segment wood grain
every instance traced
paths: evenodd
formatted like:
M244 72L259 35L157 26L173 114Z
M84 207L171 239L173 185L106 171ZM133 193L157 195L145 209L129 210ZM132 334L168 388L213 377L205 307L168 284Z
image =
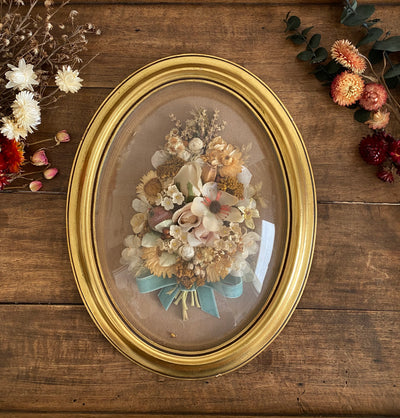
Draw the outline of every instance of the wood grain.
M102 52L84 72L85 86L90 87L61 101L58 108L50 110L44 114L44 122L36 138L42 139L62 128L72 131L74 142L51 152L52 160L64 173L68 173L77 144L96 109L112 88L133 72L152 61L172 54L196 52L220 56L243 65L258 76L272 88L287 108L298 126L306 144L314 171L319 201L400 202L400 185L384 185L375 178L376 169L362 162L357 147L361 138L369 133L368 129L353 121L353 112L333 104L326 89L309 72L309 66L294 59L300 49L285 39L282 20L289 8L285 5L256 4L248 7L244 4L226 5L218 3L201 6L194 4L174 4L157 7L150 4L139 4L133 3L92 7L83 4L80 8L82 21L90 20L100 24L103 30L102 36L92 38L89 44L89 53ZM341 8L332 4L316 6L311 4L306 7L293 8L293 12L300 14L306 24L314 24L316 29L327 34L323 38L323 44L328 47L337 38L352 34L356 40L361 35L358 29L344 27L337 23ZM393 21L395 7L387 5L378 10L388 29ZM66 191L67 176L45 185L44 191ZM170 22L180 22L173 30ZM66 159L59 158L59 153L66 153ZM214 29L211 37L209 27Z
M304 415L377 414L397 415L400 410L400 386L397 359L398 347L400 343L400 312L297 310L287 326L269 348L243 368L222 377L201 381L180 381L162 377L141 369L119 354L102 336L93 324L83 307L59 306L0 306L0 378L1 386L0 409L4 411L91 412L128 412L156 414L168 413L181 414L211 413L216 414Z
M343 201L374 202L400 202L400 181L392 185L384 184L375 177L376 168L364 163L358 153L358 144L363 135L369 134L368 130L352 120L353 116L351 111L339 107L333 104L324 89L307 92L306 102L299 92L295 94L290 90L280 88L277 93L291 114L303 137L311 162L316 184L318 200L322 202ZM75 95L70 95L60 100L60 107L44 112L42 129L31 138L34 142L53 137L58 130L67 129L71 136L71 142L48 151L51 163L61 171L54 180L45 182L43 192L59 192L66 193L70 170L78 145L88 124L98 107L111 91L111 89L88 88ZM315 115L320 112L325 115L333 114L317 126L304 114ZM327 139L327 132L334 132L334 138Z
M318 209L318 226L314 259L309 279L299 306L306 308L399 310L400 286L397 267L400 263L400 205L377 205L319 204ZM0 262L3 274L0 290L0 303L81 303L75 284L68 258L65 224L65 197L61 195L41 195L28 193L3 196L0 202L0 219L2 219L2 234L0 238L3 248L14 248L17 242L17 251L0 252Z
M269 2L261 0L206 0L202 1L168 0L72 0L63 12L64 16L73 8L80 10L79 22L91 21L102 28L102 37L91 37L86 57L101 53L82 73L85 87L76 95L70 95L59 101L58 108L43 112L41 128L34 137L39 140L51 137L60 129L68 129L72 141L48 151L53 165L61 170L53 181L46 181L41 192L0 193L0 417L14 418L119 417L203 417L267 416L271 418L300 416L317 417L400 417L399 349L400 345L399 273L400 255L400 180L394 185L385 185L375 178L374 168L362 163L356 147L368 130L352 121L352 112L333 104L326 89L309 74L310 68L294 58L300 49L286 40L282 20L289 10L301 17L305 25L314 25L313 31L322 33L322 44L328 48L334 40L346 38L356 42L361 36L360 28L345 28L338 23L342 7L339 0ZM152 374L127 360L103 337L90 318L79 296L70 265L66 240L65 206L69 172L82 135L96 109L116 85L133 72L153 61L166 56L194 52L219 56L243 65L267 83L285 105L302 133L314 171L318 201L318 227L314 260L306 288L299 305L288 324L269 348L240 370L219 378L189 382L173 380ZM375 16L383 20L379 26L397 35L400 1L390 0L376 4Z

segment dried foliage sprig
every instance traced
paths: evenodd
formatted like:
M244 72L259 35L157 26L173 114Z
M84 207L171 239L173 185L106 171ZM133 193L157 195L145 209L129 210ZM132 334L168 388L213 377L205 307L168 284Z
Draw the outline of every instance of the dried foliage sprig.
M355 110L354 117L357 121L366 124L374 133L364 137L359 144L360 156L369 164L378 166L377 177L386 182L393 183L395 174L400 175L400 140L386 132L390 123L391 130L398 131L400 124L400 106L399 101L396 97L396 89L400 84L400 63L395 63L396 55L400 50L400 36L390 36L390 32L386 32L375 26L380 20L371 18L376 8L372 5L360 5L355 1L346 0L340 22L346 26L360 26L364 36L355 45L348 40L338 40L331 46L330 55L325 48L320 46L321 34L314 34L309 38L309 33L313 27L301 28L301 19L288 13L284 21L286 27L285 32L291 33L287 38L297 45L305 45L305 49L296 56L300 60L312 64L315 77L330 88L331 97L335 103ZM370 49L364 54L360 53L359 47L367 49L368 45Z
M32 162L40 151L29 145L28 135L34 132L41 123L41 110L51 106L66 93L75 93L81 88L83 80L78 76L84 65L80 54L87 50L88 36L101 34L100 29L91 23L78 24L76 20L78 12L73 9L65 19L59 19L60 11L70 1L65 1L55 7L52 0L44 0L44 8L38 11L38 0L30 0L26 6L22 0L2 0L0 4L0 176L0 191L17 179L27 179L27 170L29 165L38 166ZM29 189L36 191L41 187L41 182L33 179ZM55 145L69 141L59 139L64 131L60 131L51 141L55 141ZM43 176L48 179L54 177L55 168ZM46 156L46 164L42 164L46 170L49 163Z

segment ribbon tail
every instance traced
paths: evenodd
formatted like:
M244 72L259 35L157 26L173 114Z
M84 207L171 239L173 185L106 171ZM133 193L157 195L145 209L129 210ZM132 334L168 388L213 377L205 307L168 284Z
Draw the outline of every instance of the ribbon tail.
M237 298L241 296L243 292L243 281L241 277L229 275L218 282L209 283L207 285L215 290L222 295L228 298Z
M179 292L180 290L178 285L171 285L173 286L166 287L162 289L161 290L158 294L159 299L165 310L168 310L173 301Z
M215 317L220 318L219 313L216 302L214 292L212 288L207 286L202 286L197 288L197 293L201 309L205 312Z

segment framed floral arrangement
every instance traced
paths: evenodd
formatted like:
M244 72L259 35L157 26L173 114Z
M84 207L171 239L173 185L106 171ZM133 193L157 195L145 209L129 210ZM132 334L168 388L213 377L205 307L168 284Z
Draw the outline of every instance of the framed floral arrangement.
M298 302L305 285L312 258L316 225L316 197L311 168L302 139L290 116L272 91L258 78L240 66L216 57L191 54L165 58L139 70L119 85L103 103L89 125L77 154L71 174L67 210L68 238L71 261L79 290L89 312L100 329L117 349L133 361L155 372L178 378L201 378L218 375L236 369L251 359L270 343L285 325Z

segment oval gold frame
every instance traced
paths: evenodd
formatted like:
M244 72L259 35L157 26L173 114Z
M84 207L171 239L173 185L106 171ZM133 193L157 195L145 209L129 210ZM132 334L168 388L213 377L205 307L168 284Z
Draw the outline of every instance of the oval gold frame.
M309 159L301 136L288 112L273 92L258 78L242 67L220 58L195 54L185 54L162 59L139 70L121 83L104 101L92 119L77 152L71 172L67 203L67 239L72 268L80 294L90 315L103 334L122 354L145 368L166 376L191 379L215 376L234 370L248 362L272 342L286 324L298 303L306 283L313 255L316 229L316 202L315 187ZM286 179L289 214L289 237L281 273L272 297L267 300L256 318L234 338L217 347L199 352L168 350L148 341L129 327L118 312L104 286L99 265L97 261L93 228L98 175L101 170L102 162L115 132L127 113L147 95L161 86L181 80L206 80L231 90L248 105L270 132L282 162L282 170Z

